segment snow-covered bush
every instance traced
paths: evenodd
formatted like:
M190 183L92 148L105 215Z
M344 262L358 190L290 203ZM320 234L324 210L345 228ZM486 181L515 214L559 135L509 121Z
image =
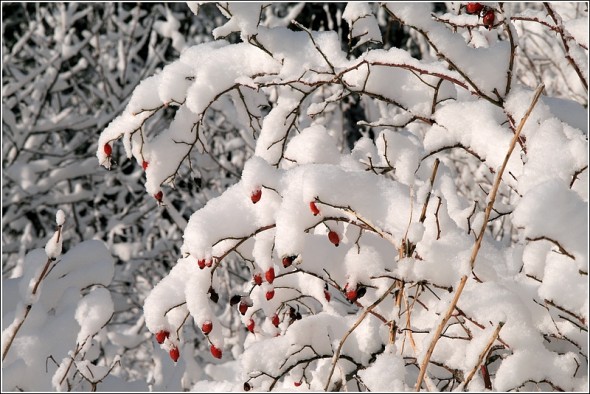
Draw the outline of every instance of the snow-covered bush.
M101 356L102 344L108 340L103 329L113 315L114 307L110 292L106 287L112 282L114 271L114 261L104 243L94 240L82 242L62 256L64 212L59 209L56 216L57 229L46 245L45 249L35 249L27 254L12 278L3 281L2 292L2 311L4 324L2 335L3 390L20 391L41 391L53 386L57 390L89 390L101 382L114 379L108 375L118 362L120 356L115 353L102 358L103 363L108 359L112 365L93 363ZM48 373L50 361L54 364Z
M587 98L587 8L549 5L537 10L497 3L458 5L443 14L433 14L430 4L387 3L378 9L366 3L349 3L341 17L349 24L350 46L382 41L376 16L394 19L412 31L423 52L420 60L402 48L368 49L358 56L347 56L339 36L331 31L311 31L294 21L290 28L263 25L264 4L219 3L228 22L212 31L217 41L185 49L177 60L140 84L126 110L101 133L97 158L108 165L110 145L121 138L127 154L139 163L148 160L146 191L161 203L181 164L189 159L197 169L216 131L209 114L219 110L239 123L255 154L244 166L240 181L192 215L184 232L183 256L144 302L146 324L175 361L180 356L188 368L207 349L222 362L204 368L207 376L194 383L193 390L220 388L218 380L226 380L224 388L362 390L452 389L457 388L508 390L532 388L578 390L587 388L588 263L587 258L587 129L585 125ZM541 35L555 52L547 57L560 60L553 69L531 74L522 67L536 38L528 38L530 23L558 33ZM367 118L357 123L361 136L350 151L343 142L343 117L351 102L359 100ZM167 107L177 111L167 130L147 139L145 121ZM241 287L228 287L228 277L234 273L235 260L250 272ZM184 337L197 329L203 332L196 354ZM568 81L569 89L557 89L553 73ZM544 84L563 97L542 96ZM222 38L237 31L241 42L231 43Z

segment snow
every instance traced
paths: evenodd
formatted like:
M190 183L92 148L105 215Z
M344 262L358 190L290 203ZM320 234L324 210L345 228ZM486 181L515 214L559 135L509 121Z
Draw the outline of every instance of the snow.
M63 225L65 221L65 213L61 209L57 211L56 216L56 222L58 226L63 226Z
M75 315L76 320L81 328L78 334L77 343L80 344L86 342L87 338L100 330L106 324L113 314L114 308L110 293L106 288L96 288L79 301Z

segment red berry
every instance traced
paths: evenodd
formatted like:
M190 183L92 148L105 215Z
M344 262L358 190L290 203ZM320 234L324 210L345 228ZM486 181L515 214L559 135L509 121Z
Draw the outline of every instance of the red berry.
M274 326L276 327L280 324L280 320L278 315L275 313L272 317L271 321Z
M221 359L222 357L222 351L215 346L216 345L211 345L210 350L211 354L216 358Z
M324 293L325 299L328 301L326 302L330 302L331 298L331 295L329 291L325 290L324 289Z
M207 335L211 332L213 327L213 323L210 321L205 321L202 326L201 328L204 334Z
M169 332L165 330L161 330L157 332L155 336L158 343L160 344L164 343L165 339L169 337Z
M103 149L105 154L109 157L111 156L112 152L112 147L108 143L104 145Z
M243 316L247 312L248 306L247 302L241 301L239 305L239 311Z
M349 301L354 302L356 301L357 297L357 293L356 289L346 290L346 296Z
M302 382L301 381L297 381L293 383L295 384L294 385L297 387L301 386Z
M328 237L331 243L333 243L336 247L338 246L340 241L339 237L337 233L333 231L331 231L328 233Z
M266 294L266 298L267 300L271 300L274 296L275 293L274 288L273 290L267 291Z
M163 192L162 191L158 191L154 196L154 197L157 201L161 203L162 201L163 196Z
M314 216L317 216L320 212L315 203L315 202L311 201L309 205L312 212Z
M247 329L252 333L254 333L255 321L254 323L253 319L249 319L248 323L247 324Z
M213 264L213 260L211 259L207 259L205 262L206 267L212 267Z
M148 162L144 160L142 163L142 167L144 171L147 170L149 164Z
M174 362L178 362L177 361L179 357L179 351L177 347L173 347L169 352L170 357L172 358Z
M245 301L241 301L239 306L239 310L242 315L246 315L245 314L249 306L248 305Z
M256 204L261 198L261 193L262 193L261 189L256 189L256 190L252 192L251 197L252 203Z
M262 278L260 274L255 274L253 278L255 285L256 285L260 286L262 283Z
M198 265L200 269L204 269L205 265L205 260L203 259L199 259L198 261Z
M483 18L483 24L487 26L489 30L491 30L493 26L495 18L494 11L490 9L485 14Z
M468 3L466 6L466 12L469 14L479 14L483 8L484 7L482 4L478 3Z
M284 268L286 268L292 265L293 261L295 260L295 256L287 256L283 258L282 261Z
M272 284L275 278L275 274L273 266L266 271L265 276L268 283Z

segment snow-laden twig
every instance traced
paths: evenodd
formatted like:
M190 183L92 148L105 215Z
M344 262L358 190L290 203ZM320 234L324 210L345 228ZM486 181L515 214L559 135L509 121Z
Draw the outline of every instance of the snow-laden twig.
M502 178L502 176L522 130L526 122L537 103L544 88L543 84L539 85L534 93L533 98L512 139L502 165L497 173L495 181L489 197L489 201L486 207L482 226L471 254L470 261L471 270L473 270L478 253L480 249L483 238ZM420 372L416 383L415 390L419 392L432 354L441 335L456 306L468 279L470 275L463 275L458 285L453 298L442 320L437 327L430 344L420 366Z

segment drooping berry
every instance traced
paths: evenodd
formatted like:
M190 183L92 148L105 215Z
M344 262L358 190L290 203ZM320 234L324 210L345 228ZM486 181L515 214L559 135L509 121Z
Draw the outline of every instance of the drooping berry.
M163 193L162 191L158 191L154 196L155 199L160 203L162 203Z
M358 296L356 289L350 289L346 291L346 296L349 301L354 303L357 300Z
M216 358L221 359L222 357L222 351L215 346L216 345L211 345L210 350L211 354Z
M103 147L104 152L108 158L109 157L112 155L112 149L111 145L107 143Z
M253 280L254 284L260 286L262 283L262 276L259 274L255 274L253 278Z
M266 292L266 298L267 300L271 300L274 296L275 292L274 289L272 290L270 290Z
M144 160L142 163L142 167L144 171L146 171L148 167L149 163L148 162Z
M279 326L280 322L280 320L278 314L275 313L272 317L271 321L274 326L277 327Z
M266 271L265 276L266 279L269 284L272 284L275 278L275 272L273 266Z
M324 295L327 302L330 302L331 298L331 295L329 291L325 290L324 291Z
M258 188L259 189L254 190L251 195L251 199L252 203L256 204L261 198L262 190Z
M483 24L488 27L489 30L491 30L494 24L495 17L494 13L495 12L491 9L484 14L483 19Z
M244 391L250 391L252 387L251 386L248 382L245 382L243 386Z
M211 332L213 327L213 323L209 320L204 322L201 328L203 333L206 335L207 335Z
M213 263L213 260L212 259L209 259L205 260L205 266L208 267L212 267Z
M200 269L204 269L205 267L205 260L203 259L199 259L198 262L197 262Z
M328 234L329 241L335 245L336 247L339 246L340 239L339 238L338 234L334 231L330 231Z
M160 344L164 343L165 339L169 337L170 333L168 331L164 330L161 330L156 333L155 337L158 343Z
M245 315L249 307L247 303L245 301L241 301L239 305L239 310L241 314L241 315Z
M301 386L302 382L300 381L295 381L294 384L295 387L297 387Z
M172 347L174 348L170 349L169 354L173 361L176 362L179 358L179 351L177 347Z
M239 295L235 295L230 298L230 306L233 306L239 303L240 302L242 297Z
M317 216L320 212L315 203L313 201L309 203L310 209L314 216Z
M469 14L479 14L483 8L484 7L482 4L478 3L468 3L466 6L466 12Z
M284 267L285 268L286 268L292 265L293 262L296 258L296 256L287 256L282 259L282 263Z
M357 299L362 298L366 293L366 287L362 286L357 289Z
M251 333L255 333L254 332L255 323L253 319L249 319L249 320L247 324L247 328Z
M217 303L219 299L219 296L215 290L214 290L211 286L209 290L210 298L214 303Z

